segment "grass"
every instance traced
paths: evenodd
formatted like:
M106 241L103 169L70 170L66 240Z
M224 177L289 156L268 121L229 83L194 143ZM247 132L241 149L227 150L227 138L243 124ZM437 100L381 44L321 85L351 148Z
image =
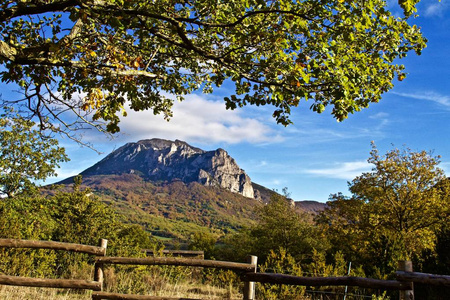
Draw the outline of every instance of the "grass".
M91 300L91 291L79 291L67 289L34 288L32 287L5 286L0 285L0 299L5 300L18 300L22 299L45 300ZM162 296L163 297L206 299L242 299L242 296L235 290L231 291L225 288L221 287L207 285L199 287L198 283L192 282L190 283L182 283L169 286L166 286L155 293L146 293L142 295Z
M60 300L78 300L91 299L91 291L76 291L68 289L61 289L41 288L29 287L7 286L0 285L0 300L32 300L51 300L55 299Z
M195 268L168 266L118 266L105 269L104 291L108 292L124 294L150 295L154 296L180 298L211 299L243 299L239 291L239 286L231 283L236 282L235 274L222 271L218 271L204 270L200 268ZM91 299L92 291L78 290L24 287L0 285L0 300L7 300L30 299L37 300L78 300ZM86 273L87 270L78 270L78 273Z

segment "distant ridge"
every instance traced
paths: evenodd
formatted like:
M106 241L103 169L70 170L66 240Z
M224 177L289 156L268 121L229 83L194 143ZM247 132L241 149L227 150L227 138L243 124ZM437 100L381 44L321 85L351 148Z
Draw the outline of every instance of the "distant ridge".
M295 207L301 209L301 210L310 212L314 214L320 213L322 211L327 207L326 203L322 203L317 201L311 200L304 200L300 201L295 201Z

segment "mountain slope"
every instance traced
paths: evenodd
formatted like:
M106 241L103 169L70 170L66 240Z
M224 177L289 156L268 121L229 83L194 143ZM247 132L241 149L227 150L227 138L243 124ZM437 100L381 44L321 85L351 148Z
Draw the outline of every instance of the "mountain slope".
M171 182L159 183L148 181L135 174L121 174L119 175L94 175L84 177L82 187L88 187L102 201L113 207L125 218L126 222L139 224L155 236L175 238L185 242L193 232L198 231L210 232L220 234L234 231L244 226L248 226L254 223L255 217L255 210L263 203L219 187L204 186L196 182L186 184L179 180L175 180Z

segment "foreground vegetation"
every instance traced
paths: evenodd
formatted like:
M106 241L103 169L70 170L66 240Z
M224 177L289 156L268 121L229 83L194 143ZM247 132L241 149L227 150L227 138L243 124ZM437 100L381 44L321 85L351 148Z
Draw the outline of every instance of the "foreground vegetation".
M32 129L33 123L9 117L0 123L1 158L0 163L0 190L4 193L0 203L0 238L47 240L97 245L99 238L109 239L108 256L142 256L141 248L149 248L157 251L164 247L151 233L170 226L180 225L189 237L187 248L194 250L204 250L206 258L243 262L249 254L258 255L260 271L309 276L334 276L351 275L385 279L392 278L399 260L412 260L416 271L450 275L450 182L439 167L439 158L425 151L415 152L409 149L394 149L381 156L374 145L368 161L374 165L372 171L362 174L349 183L351 196L347 197L340 193L332 195L324 211L315 216L298 211L285 197L275 194L267 205L252 205L233 202L215 189L201 189L195 185L187 186L179 182L182 193L172 193L163 185L156 186L142 181L138 188L125 184L131 177L121 177L123 186L102 203L89 189L82 188L82 177L76 177L71 190L53 190L42 193L32 181L45 178L54 173L54 163L66 160L64 150L55 147L57 143L51 139L35 144L39 132ZM194 286L197 292L202 292L205 285L226 289L226 297L238 293L242 284L235 273L219 271L202 271L176 267L114 267L107 270L105 285L108 291L143 294L158 294L162 290L186 293L192 288L180 289ZM83 254L38 250L0 249L0 274L39 277L92 279L92 258ZM305 287L294 287L258 284L257 291L259 299L299 299L312 292L343 293L342 288L323 287L307 292ZM449 290L429 289L416 285L416 298L445 299ZM155 199L144 203L136 195L153 189L157 191ZM352 289L353 294L380 294L379 291ZM212 201L199 200L196 195L207 192ZM156 217L158 207L166 207L166 212ZM139 216L151 216L142 223ZM133 209L139 214L133 218ZM245 221L254 217L253 223ZM389 292L386 297L396 295Z
M338 238L342 232L333 223L323 221L333 211L333 205L314 219L309 215L301 214L283 197L274 197L269 204L258 209L258 218L255 224L234 234L222 236L219 240L213 235L203 232L193 232L189 248L195 250L205 250L207 258L235 261L244 261L247 254L258 254L260 271L306 276L341 276L346 274L387 279L392 277L398 255L390 257L384 252L377 256L375 250L379 248L378 239L357 241L358 234L362 234L356 223L347 228L348 244L333 243L333 238ZM121 216L93 196L89 190L80 190L78 183L72 192L57 191L54 195L44 197L39 195L7 198L2 201L0 222L2 237L36 239L49 239L97 245L97 237L105 237L109 239L108 256L145 256L139 249L146 248L161 249L161 244L139 226L121 223ZM242 285L237 275L231 272L195 269L183 267L144 267L114 266L105 271L105 290L113 292L185 297L216 298L238 298ZM0 272L11 275L89 279L93 278L92 260L87 255L46 250L0 249ZM313 292L325 292L334 295L344 293L344 287L323 287L308 291L303 287L257 284L258 299L304 299ZM445 226L441 226L441 231L436 232L436 247L413 257L416 270L448 272L448 264L442 263L448 256L445 245ZM27 297L53 297L57 299L89 299L89 292L50 291L45 289L17 289L4 287L0 292L7 298L13 293L29 293ZM354 288L348 290L351 295L363 295L378 294L383 297L380 291ZM426 291L428 299L444 299L435 291ZM341 205L354 204L354 200L340 199L333 202ZM366 244L364 249L350 247L352 242ZM351 257L352 267L350 271L347 257ZM387 244L382 249L396 250ZM377 232L371 232L372 236L376 236Z
M242 299L242 295L239 290L239 286L225 281L227 279L226 272L216 272L214 276L200 271L177 267L155 267L149 268L137 267L135 268L107 268L105 271L105 291L117 293L148 295L165 297L217 299ZM86 300L91 299L91 291L81 291L65 289L35 288L10 286L0 286L0 298L5 300L12 299L48 299L67 300Z

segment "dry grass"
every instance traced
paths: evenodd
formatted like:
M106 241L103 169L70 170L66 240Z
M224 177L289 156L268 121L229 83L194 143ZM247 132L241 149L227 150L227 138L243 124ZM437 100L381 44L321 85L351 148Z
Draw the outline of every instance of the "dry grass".
M25 287L9 286L0 286L0 300L22 300L20 299L32 300L91 300L91 291L79 291L59 289ZM236 291L231 292L224 288L209 286L199 286L194 283L185 283L171 286L166 286L164 290L157 291L156 293L148 293L149 295L179 298L214 299L242 299L242 296Z
M240 294L237 286L232 284L234 278L226 277L219 280L216 279L225 273L214 274L214 281L210 278L206 278L200 269L177 267L126 267L122 268L109 268L105 269L104 291L116 293L147 295L178 298L215 299L242 299L242 294ZM20 299L41 300L86 300L91 299L91 291L61 289L6 286L0 285L0 300L16 300ZM75 278L85 277L89 271L83 268L78 270L72 270L70 277Z
M114 268L105 269L105 291L117 293L151 295L164 297L185 298L218 299L243 299L236 286L230 284L233 280L225 282L222 280L215 280L215 282L208 281L199 269L182 267L176 267L171 266L167 267L136 267L133 271Z
M0 300L48 300L52 299L63 300L84 300L91 299L91 291L77 291L60 289L42 288L25 287L9 286L4 286L0 285Z

